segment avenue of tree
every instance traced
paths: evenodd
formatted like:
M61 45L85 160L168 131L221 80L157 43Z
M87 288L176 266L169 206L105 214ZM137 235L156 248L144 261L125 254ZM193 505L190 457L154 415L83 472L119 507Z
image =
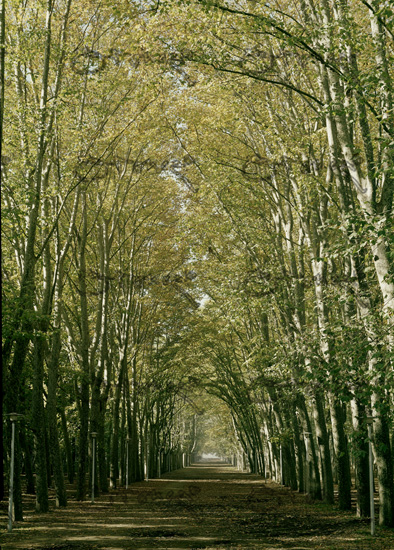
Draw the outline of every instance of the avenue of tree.
M357 515L369 516L367 417L373 417L372 439L381 526L394 527L393 455L394 451L394 105L394 7L388 0L277 0L268 3L252 0L137 2L126 0L1 0L0 76L2 219L3 416L1 496L5 498L9 471L11 427L6 415L15 412L24 415L17 428L15 474L15 519L23 519L22 491L36 495L36 511L48 511L48 486L56 487L56 506L67 506L65 482L75 483L77 499L86 499L92 454L92 433L97 435L97 491L105 492L122 484L148 478L185 465L203 448L226 455L252 471L334 504L334 484L338 487L337 503L342 510L351 509L351 488L357 489Z

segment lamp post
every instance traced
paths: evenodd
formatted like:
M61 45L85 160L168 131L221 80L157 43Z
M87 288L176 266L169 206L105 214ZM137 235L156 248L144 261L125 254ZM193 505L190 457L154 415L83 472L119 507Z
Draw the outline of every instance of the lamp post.
M372 427L374 419L371 415L366 418L366 423L368 428L369 450L369 476L370 498L370 507L371 529L371 535L375 535L375 519L374 496L374 487L373 464L372 439Z
M126 489L128 489L129 479L129 445L130 439L128 436L126 439Z
M97 432L91 432L92 442L92 495L91 502L94 503L95 501L94 493L95 483L95 479L96 459L96 442Z
M11 447L10 479L9 482L10 483L9 492L8 520L8 532L12 532L13 514L13 507L14 485L14 473L15 451L15 442L16 422L20 420L24 416L17 413L11 413L7 415L10 419L12 428Z

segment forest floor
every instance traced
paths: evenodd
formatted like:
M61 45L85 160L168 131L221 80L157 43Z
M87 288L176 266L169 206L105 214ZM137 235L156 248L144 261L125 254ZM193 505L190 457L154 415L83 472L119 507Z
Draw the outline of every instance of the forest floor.
M76 501L71 495L66 509L53 509L47 514L34 513L34 496L26 504L25 520L14 524L12 533L6 533L6 502L1 503L0 510L1 550L122 550L126 549L151 550L163 549L170 550L186 549L225 550L260 549L270 550L394 550L394 531L378 529L375 537L370 537L369 522L355 517L354 513L339 512L335 507L311 501L306 497L272 482L265 482L258 476L240 472L231 466L220 464L199 464L167 474L160 479L132 484L127 490L123 488L98 497L95 503Z

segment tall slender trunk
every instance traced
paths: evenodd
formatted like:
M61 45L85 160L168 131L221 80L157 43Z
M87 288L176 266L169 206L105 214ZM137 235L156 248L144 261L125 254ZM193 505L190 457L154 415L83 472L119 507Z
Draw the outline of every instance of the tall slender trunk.
M45 335L41 334L35 335L34 350L34 364L33 387L32 412L32 423L35 442L36 470L36 511L44 513L48 511L49 507L48 492L48 476L47 471L46 440L45 436L46 428L43 399L43 389L44 371L43 367L44 363L46 346Z
M70 439L68 429L67 421L64 409L65 408L61 406L60 412L65 449L66 453L67 473L69 483L72 484L74 480L74 476L75 470L74 465L74 461Z
M120 405L121 401L125 369L127 368L126 355L120 357L120 369L115 393L113 409L113 436L111 450L111 476L110 474L111 487L116 488L119 477L119 448L120 418Z
M140 437L138 429L138 406L137 383L137 362L136 358L133 358L132 367L132 388L131 386L132 394L131 398L132 400L132 421L130 434L131 440L131 453L130 457L131 459L132 475L131 477L132 481L140 481L143 476L140 466L139 455Z
M368 517L370 513L369 475L368 464L368 452L367 431L365 423L365 405L355 396L351 402L351 406L353 430L353 442L355 449L354 460L355 458L355 470L357 494L357 499L356 503L357 513L358 517ZM358 391L356 389L354 393Z
M125 469L126 457L125 453L126 433L126 393L124 385L124 380L123 382L123 387L121 407L121 416L120 439L120 483L124 486L126 482L126 473Z
M344 413L342 403L333 394L329 394L329 400L333 437L337 459L338 493L339 507L343 510L351 510L351 486L350 465L347 440L344 428Z
M387 413L390 407L388 400L383 398L376 392L372 392L371 402L374 420L373 429L373 443L375 451L376 462L378 474L379 500L379 524L390 527L394 525L394 509L393 464L393 459L391 451L389 428L390 424Z
M88 437L89 415L89 391L90 387L89 380L90 373L89 356L89 331L87 297L86 272L86 253L87 231L87 209L86 190L82 190L82 229L79 238L79 267L78 276L81 312L81 372L80 374L81 378L79 395L80 401L80 428L78 445L79 449L78 481L77 490L77 500L84 500L86 493L86 476L88 468Z
M56 497L56 506L67 506L67 499L64 481L63 469L59 441L57 419L57 400L58 378L58 368L60 359L61 345L61 337L60 333L61 327L61 305L63 280L62 265L58 274L58 279L54 299L54 329L52 337L52 345L51 354L48 371L48 394L47 405L49 436L49 445L53 467Z
M99 235L98 241L99 245L100 261L100 299L97 314L97 318L96 329L99 333L99 355L97 367L92 364L91 368L92 374L91 422L91 430L97 433L97 450L96 454L97 458L100 487L104 492L108 492L108 480L106 474L105 431L105 415L108 397L111 384L111 376L112 368L109 361L108 342L110 335L110 329L108 321L110 286L109 259L111 240L108 235L108 222L104 220L98 231Z
M64 275L64 264L67 252L70 245L79 203L79 189L75 194L72 212L67 235L63 247L61 247L60 240L59 231L56 232L55 248L56 252L56 259L54 279L54 294L53 327L51 351L48 369L48 390L47 405L49 436L49 446L53 467L56 497L56 506L67 506L67 500L59 438L57 417L58 411L58 400L57 396L58 388L58 380L59 366L61 354L61 332L63 297ZM64 409L61 409L61 415L66 449L68 476L70 483L73 483L74 471L74 467L72 462L71 451ZM57 213L57 208L55 208L55 216Z
M319 447L321 457L322 471L323 499L329 503L334 503L334 489L330 450L329 445L329 439L326 424L325 417L323 396L319 392L315 392L313 400L313 413L316 431L316 435Z
M32 409L33 429L36 454L36 510L45 513L49 510L48 489L50 477L48 454L48 442L47 425L44 408L43 395L44 373L44 365L48 352L47 336L49 327L49 319L52 303L51 283L52 275L51 255L48 244L43 251L43 297L34 338L34 363ZM49 174L49 166L42 178L42 195L46 191ZM48 216L48 203L45 198L42 204L42 214L43 219ZM45 227L42 236L43 241L46 237ZM49 384L54 381L50 377ZM54 413L56 422L56 409Z
M6 26L5 22L6 18L6 4L5 0L1 0L0 9L0 162L3 157L2 155L3 147L3 124L5 101L5 49L6 45L5 38L5 32ZM5 491L4 482L4 445L3 422L4 385L4 374L2 370L0 384L1 389L0 392L0 501L3 500Z
M32 446L26 435L26 430L24 425L19 426L19 434L21 446L24 454L24 461L26 477L26 493L29 494L35 495L35 484L33 472L32 455Z
M133 422L132 406L130 392L130 383L128 370L126 370L125 377L125 384L126 406L127 426L126 443L128 450L128 477L129 481L136 481L137 479L134 460L135 460L134 447L135 445L134 440L136 440L136 434L134 429Z
M306 471L305 482L306 492L310 494L313 498L322 499L321 483L315 443L312 430L309 414L305 403L305 399L303 395L299 394L297 397L297 408L299 415L303 432L301 435L305 442L306 451L305 462Z
M292 428L294 436L296 458L298 489L299 492L304 492L304 449L301 440L299 425L297 416L296 411L297 411L296 402L293 402L292 405L291 412Z
M97 427L97 444L98 452L97 456L98 462L98 467L99 483L100 489L103 493L107 493L109 489L108 483L107 468L107 459L105 441L105 413L107 409L107 403L109 391L109 383L104 393L101 397L100 402L100 410L98 418Z

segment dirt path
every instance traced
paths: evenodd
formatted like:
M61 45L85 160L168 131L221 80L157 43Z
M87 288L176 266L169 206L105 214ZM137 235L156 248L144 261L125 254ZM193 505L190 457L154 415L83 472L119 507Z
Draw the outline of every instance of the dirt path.
M94 504L70 501L67 508L40 515L28 510L25 521L16 525L13 533L6 533L5 502L1 510L1 550L43 549L64 550L183 549L240 550L244 549L341 550L394 550L394 536L392 531L378 531L378 536L373 539L369 536L368 521L358 519L352 514L345 514L323 504L312 503L305 497L271 482L264 483L261 477L240 472L229 466L217 464L194 466L168 474L161 479L133 484L128 490L120 489L99 497Z

